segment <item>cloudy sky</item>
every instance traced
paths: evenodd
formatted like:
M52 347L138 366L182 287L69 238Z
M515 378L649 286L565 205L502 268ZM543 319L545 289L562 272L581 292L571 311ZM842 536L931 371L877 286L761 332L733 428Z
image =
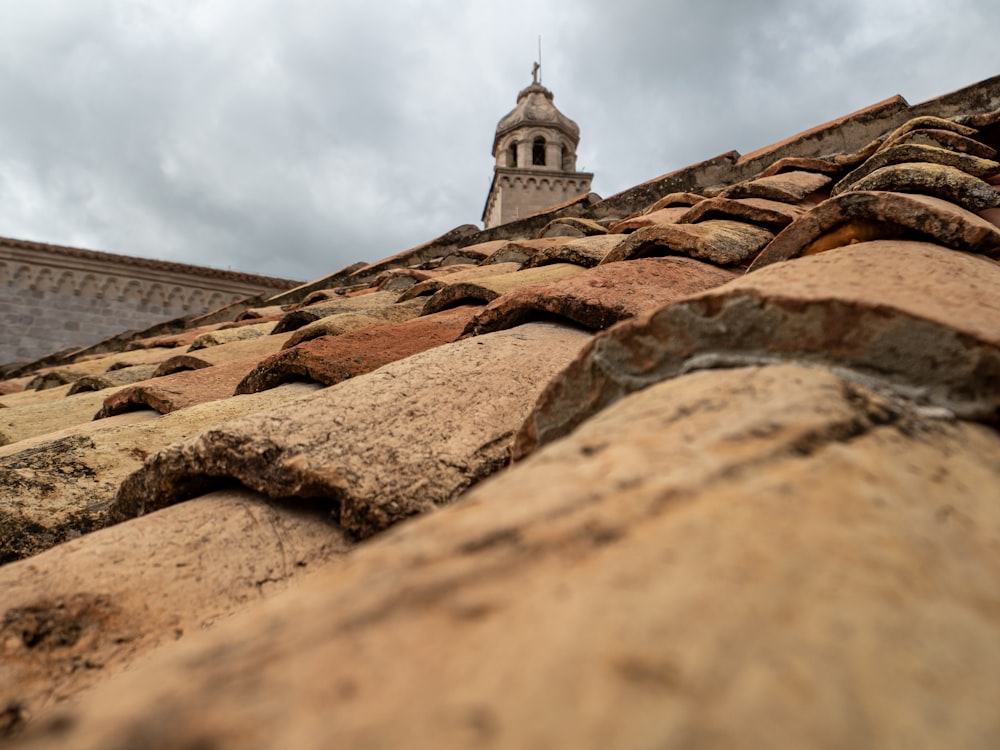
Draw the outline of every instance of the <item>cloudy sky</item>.
M1000 73L1000 4L992 0L842 0L830 2L767 0L505 0L59 0L0 0L0 235L300 279L310 279L353 261L380 259L466 223L478 223L492 175L492 135L498 120L514 106L517 91L529 83L541 34L544 84L554 91L556 105L582 127L578 167L595 173L594 190L604 197L657 175L732 149L747 152L898 93L913 104Z

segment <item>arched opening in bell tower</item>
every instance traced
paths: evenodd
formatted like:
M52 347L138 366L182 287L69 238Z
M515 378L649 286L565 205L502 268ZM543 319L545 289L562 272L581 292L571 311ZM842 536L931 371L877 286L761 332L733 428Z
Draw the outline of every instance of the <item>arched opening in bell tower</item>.
M507 161L507 166L515 169L518 165L517 160L517 154L518 144L516 140L508 146Z
M532 165L537 166L545 166L546 162L545 156L546 146L545 139L541 136L539 136L534 139L532 151Z

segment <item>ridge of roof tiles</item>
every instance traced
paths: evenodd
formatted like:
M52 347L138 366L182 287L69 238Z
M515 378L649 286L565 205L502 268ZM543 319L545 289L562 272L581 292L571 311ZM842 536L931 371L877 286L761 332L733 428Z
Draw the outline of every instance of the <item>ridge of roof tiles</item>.
M901 746L988 747L1000 742L1000 601L996 592L1000 443L1000 81L1000 76L916 105L894 97L745 155L730 151L602 199L592 193L488 231L467 224L379 262L350 265L312 282L1 370L0 408L0 739L18 747L326 747L334 736L350 745L545 747Z

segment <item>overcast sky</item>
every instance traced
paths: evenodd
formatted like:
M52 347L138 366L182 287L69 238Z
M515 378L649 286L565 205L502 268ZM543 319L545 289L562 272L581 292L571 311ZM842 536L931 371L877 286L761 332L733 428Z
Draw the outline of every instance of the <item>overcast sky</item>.
M529 83L541 34L543 79L561 110L581 126L578 168L595 173L593 189L604 197L673 169L734 149L745 153L898 93L916 103L1000 73L1000 2L989 0L726 1L618 0L394 0L0 0L0 235L305 280L352 262L378 260L465 223L479 223L492 173L491 143L497 121L514 106L517 92Z

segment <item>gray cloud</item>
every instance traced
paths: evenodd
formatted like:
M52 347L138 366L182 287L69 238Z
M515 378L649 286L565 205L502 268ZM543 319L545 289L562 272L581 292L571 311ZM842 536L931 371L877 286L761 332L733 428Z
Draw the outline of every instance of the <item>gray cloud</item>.
M491 174L492 129L529 79L538 33L543 37L544 82L555 91L557 105L582 126L580 165L596 172L595 189L605 195L678 167L733 149L746 152L899 92L915 103L997 73L992 32L1000 18L1000 6L987 2L932 3L923 1L811 3L785 1L680 3L646 0L551 2L460 3L454 0L400 2L386 8L370 2L286 0L192 0L164 3L147 0L7 0L0 11L0 235L305 279L357 260L375 260L480 217Z

